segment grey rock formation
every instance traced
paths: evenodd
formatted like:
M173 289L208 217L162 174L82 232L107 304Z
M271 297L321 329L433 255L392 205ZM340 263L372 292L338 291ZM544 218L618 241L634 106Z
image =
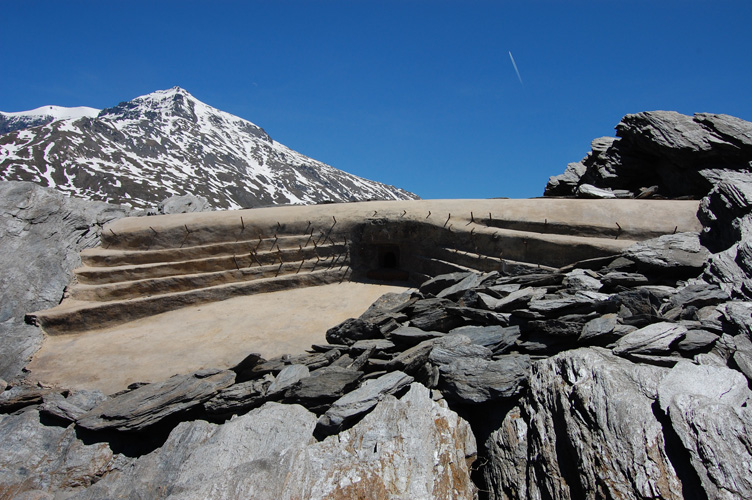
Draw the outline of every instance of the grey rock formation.
M0 305L0 378L10 380L17 376L41 344L42 334L38 328L24 323L25 314L57 305L62 298L65 287L69 284L73 269L81 265L79 253L82 249L98 244L101 230L105 222L131 214L130 208L68 197L55 191L25 182L0 182L0 287L2 294Z
M662 426L653 413L652 406L657 397L658 384L667 369L637 364L618 358L599 347L569 351L536 363L529 382L530 386L519 407L509 412L500 429L491 434L487 443L491 461L485 472L493 499L555 498L562 499L634 498L682 499L682 485L666 452Z
M163 382L144 385L134 390L109 398L81 417L77 422L78 426L91 430L115 429L121 431L139 431L157 423L163 419L200 405L234 382L236 376L232 371L210 370L203 370L188 375L174 376Z
M49 491L57 491L61 493L90 485L115 468L124 463L122 457L115 455L106 443L85 444L76 437L76 432L73 426L63 427L43 425L40 421L39 412L32 409L10 415L0 415L0 498L19 498L21 494L31 495L38 494L38 498L51 498Z
M727 179L736 173L747 171L752 154L749 139L752 123L727 115L699 113L693 117L670 111L651 111L624 116L616 128L617 138L604 138L593 140L591 152L579 162L569 164L563 174L550 178L545 190L546 196L610 197L614 196L643 197L649 196L678 197L689 196L699 200L720 180Z
M660 407L669 415L672 427L689 453L692 466L697 473L708 498L729 499L750 498L752 493L752 412L748 404L752 397L752 393L747 386L747 380L738 372L721 367L699 366L683 362L676 365L662 381L658 389Z
M476 454L474 438L468 424L440 403L433 402L427 389L415 384L400 400L387 395L357 426L317 443L312 434L317 417L300 406L271 403L220 426L201 421L180 424L172 433L163 447L135 461L132 467L104 478L78 496L85 499L127 497L131 498L222 499L250 498L309 499L340 498L474 498L475 487L470 480L469 468Z

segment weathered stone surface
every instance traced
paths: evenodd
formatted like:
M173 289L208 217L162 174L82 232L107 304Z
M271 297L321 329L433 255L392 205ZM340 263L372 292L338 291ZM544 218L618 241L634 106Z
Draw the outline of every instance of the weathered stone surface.
M637 243L624 251L625 256L643 266L676 272L682 274L692 274L696 276L702 269L710 256L708 250L700 244L699 236L695 233L677 233L656 238Z
M715 305L730 299L730 296L717 285L713 284L702 283L689 285L679 289L671 298L669 303L673 306L679 306L686 307L693 306L698 308L710 305Z
M384 367L390 370L400 370L408 373L413 374L426 363L433 349L436 339L429 339L418 344L402 352L389 361L384 363Z
M672 427L689 453L692 465L699 477L707 497L725 499L748 498L752 495L752 415L748 404L752 394L748 388L746 378L739 373L723 367L699 366L686 362L681 362L674 367L660 384L658 393L661 408L669 415Z
M609 188L599 188L590 184L581 184L577 189L577 193L581 196L586 198L605 199L615 199L616 196L613 190Z
M704 330L692 329L694 330L688 330L683 338L676 344L676 348L679 352L687 354L695 354L699 352L706 351L710 349L718 338L717 334Z
M326 333L326 341L332 344L350 345L359 340L378 338L382 338L383 336L377 325L359 318L351 318L346 320L341 324L329 329Z
M283 392L297 383L302 379L308 377L310 373L308 366L295 364L293 365L289 365L282 369L275 377L267 389L267 394L272 395Z
M105 400L106 396L100 391L77 390L64 398L60 395L54 393L49 397L45 397L43 403L39 408L40 413L49 415L68 422L75 422L86 413Z
M610 288L621 286L629 287L648 284L649 282L648 278L642 274L616 271L612 271L601 277L600 280L605 287Z
M42 403L45 396L56 393L53 389L47 388L43 388L39 386L24 384L15 385L0 392L0 413L7 413L15 411L26 406Z
M302 378L285 392L285 401L302 404L310 408L317 407L322 404L328 403L340 397L351 389L362 376L362 372L355 370L333 366L328 366L311 372L310 376Z
M350 346L350 352L357 353L361 353L369 349L378 352L387 352L395 349L395 345L392 341L385 339L369 339L365 340L361 340L356 342Z
M670 352L672 344L682 339L687 332L687 328L683 326L671 323L663 322L652 324L625 335L616 342L613 349L614 354L619 355L641 354L652 355L666 354Z
M419 292L427 296L430 295L436 296L440 292L460 282L466 278L475 274L471 272L456 272L436 276L422 283L419 288Z
M591 320L583 326L578 341L584 343L603 342L607 343L614 340L614 332L618 323L618 315L610 313Z
M433 364L438 366L449 363L460 357L469 357L481 359L490 359L493 354L491 350L481 345L474 344L470 338L460 334L451 335L435 340L432 345L432 349L428 357L429 361Z
M275 380L272 375L268 374L259 379L239 383L222 390L215 396L210 399L203 404L204 409L210 414L215 415L226 415L234 413L239 413L263 404L266 400L267 392L269 387Z
M428 389L415 384L401 400L387 395L369 415L351 429L317 443L312 436L317 417L300 406L271 403L219 426L200 421L179 424L162 448L135 461L134 466L122 472L109 475L80 495L85 499L114 498L161 498L233 500L237 498L319 499L344 498L406 498L473 499L475 494L469 468L476 454L474 438L468 424L440 403L431 401Z
M500 312L507 312L526 307L531 300L540 299L546 294L546 288L526 287L516 291L512 292L494 304L493 310Z
M489 278L490 276L476 273L471 273L457 283L442 290L435 295L439 298L454 298L458 297L467 291L477 288L483 282Z
M584 269L574 269L566 274L562 283L564 286L573 290L587 290L598 291L602 286L601 280L595 272Z
M144 385L134 390L106 400L88 412L76 422L78 426L89 430L115 429L121 431L137 431L148 427L167 417L187 410L208 400L221 390L233 384L235 377L235 372L220 370L203 370L188 375L174 376L163 382Z
M316 422L316 416L300 406L268 403L263 406L220 426L203 421L183 422L174 429L163 446L155 451L136 460L131 467L107 476L79 496L83 499L120 498L170 498L191 499L282 498L285 480L297 454L314 442L312 432Z
M68 197L59 192L27 182L1 181L0 189L0 287L3 291L0 314L0 378L10 380L17 376L41 344L42 334L38 328L24 323L24 314L58 305L72 276L72 270L81 264L79 253L82 249L96 245L103 225L108 221L128 215L132 211L126 207Z
M662 426L653 414L652 406L657 396L657 387L667 369L633 363L619 358L600 348L588 348L569 351L534 364L528 390L517 408L509 412L500 429L492 434L487 442L490 463L483 473L493 489L488 496L493 499L555 498L562 499L635 498L682 499L682 485L666 452Z
M323 434L333 434L349 421L361 415L370 410L387 395L394 395L412 383L414 379L403 372L395 371L383 375L377 378L365 381L360 387L336 400L332 405L319 419L317 429Z
M462 324L461 318L449 313L446 308L457 304L449 300L438 298L420 300L413 305L412 314L410 318L410 326L422 329L428 331L437 331L445 333L452 329Z
M423 341L440 337L445 335L445 333L439 332L434 332L422 330L418 328L405 326L402 326L397 329L389 333L389 337L392 341L410 346L418 344Z
M41 425L38 411L29 410L11 415L0 415L0 498L20 498L23 493L29 498L34 498L35 493L40 498L52 498L51 493L57 491L62 492L89 485L117 466L122 460L112 452L106 443L85 444L77 438L74 426L62 427Z
M521 334L519 326L504 327L495 325L489 326L465 326L454 329L449 332L450 335L455 334L463 335L469 338L472 343L483 346L491 350L492 354L501 354L510 350L519 339Z
M661 381L658 388L658 400L661 408L666 414L673 400L680 395L687 395L708 398L716 402L735 407L741 407L752 395L747 386L747 381L741 373L724 367L718 367L703 365L697 365L688 361L680 361Z
M439 388L447 399L466 404L477 404L495 401L516 396L525 388L530 368L530 358L526 355L517 355L512 354L502 356L494 360L472 357L459 357L447 363L439 365L440 375Z

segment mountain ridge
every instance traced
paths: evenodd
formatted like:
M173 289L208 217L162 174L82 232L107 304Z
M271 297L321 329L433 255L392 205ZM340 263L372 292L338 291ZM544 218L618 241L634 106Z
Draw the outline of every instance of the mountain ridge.
M416 199L416 195L394 187L358 177L307 157L275 141L260 127L249 121L205 104L180 87L153 92L102 110L95 116L53 120L0 136L0 178L7 180L25 180L88 199L128 205L138 208L150 208L168 196L190 194L205 197L214 208L231 209L278 204L304 204L331 201L361 201L371 199Z

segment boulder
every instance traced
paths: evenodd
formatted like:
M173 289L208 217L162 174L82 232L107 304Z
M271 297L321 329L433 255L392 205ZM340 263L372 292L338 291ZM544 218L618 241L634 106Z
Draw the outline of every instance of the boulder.
M140 431L166 418L186 411L207 401L220 391L232 385L235 379L235 373L228 370L207 369L184 375L176 375L162 382L144 385L134 390L107 399L82 416L77 422L78 427L91 430L115 429L119 431Z
M534 363L527 391L517 407L508 413L499 429L492 433L486 443L490 461L484 472L491 499L557 498L562 499L632 498L652 498L681 499L683 486L667 453L663 429L652 410L660 380L668 370L664 368L636 364L620 358L601 348L587 348L569 351Z
M752 442L749 438L752 433L752 414L749 404L752 393L748 388L746 378L739 373L723 367L700 366L687 362L679 362L662 381L658 389L660 408L669 415L672 428L689 454L690 461L699 478L707 498L731 499L752 497Z
M477 491L470 478L470 467L476 455L475 441L469 425L443 404L431 400L429 390L414 384L400 400L386 395L367 416L352 428L317 443L312 435L317 417L300 406L270 403L220 426L202 421L185 422L178 425L161 448L135 460L133 466L105 477L78 495L83 499L116 498L180 498L185 500L211 498L219 500L242 498L314 499L345 498L406 498L473 499Z
M160 214L175 214L208 211L214 210L205 197L188 194L184 195L176 195L165 199L157 205L157 209Z

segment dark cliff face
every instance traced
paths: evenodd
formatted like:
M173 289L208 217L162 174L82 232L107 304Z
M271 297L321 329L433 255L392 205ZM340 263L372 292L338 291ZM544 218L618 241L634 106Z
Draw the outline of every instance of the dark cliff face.
M101 111L97 117L35 122L33 127L0 136L0 179L29 181L88 199L126 204L141 208L153 207L168 196L190 194L203 197L215 208L228 209L280 204L377 199L413 199L415 195L393 187L357 177L302 155L272 140L264 130L252 123L204 104L182 89L177 87L164 91L158 91Z

